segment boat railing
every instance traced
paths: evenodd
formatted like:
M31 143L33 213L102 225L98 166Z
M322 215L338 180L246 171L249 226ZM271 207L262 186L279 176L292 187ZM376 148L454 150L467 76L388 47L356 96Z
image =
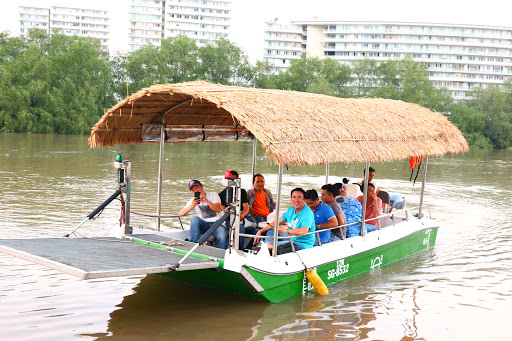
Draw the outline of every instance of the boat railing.
M379 215L377 218L365 219L365 224L372 220L378 219L382 222L382 218L390 217L393 226L395 226L395 216L401 217L404 213L403 220L407 221L416 216L410 213L415 210L419 210L420 206L415 206L415 207L399 209L391 212ZM325 229L317 230L307 233L306 235L314 234L318 242L319 246L321 246L322 242L319 235L322 232L339 229L344 240L346 237L346 231L347 227L362 223L359 221ZM183 223L181 217L194 216L196 213L190 213L183 215L161 215L137 212L131 210L130 213L142 216L154 218L158 217L166 219L169 218L178 218L182 230L184 230ZM265 239L265 236L257 236L252 234L240 233L238 236L255 239ZM278 240L289 240L298 236L278 236ZM430 208L424 205L423 208L428 210L428 217L431 218ZM294 249L293 242L292 244L292 249Z
M419 210L419 206L414 206L416 207L399 209L389 213L379 215L379 217L364 220L366 224L367 223L372 220L390 217L392 222L392 225L395 226L395 216L401 217L400 213L405 215L401 218L405 221L408 221L412 218L416 218L414 215L410 214L410 211ZM318 240L319 247L322 243L319 234L323 232L331 230L340 229L341 234L346 238L344 232L348 226L356 225L362 223L359 221L334 227L326 229L317 230L310 232L309 231L306 235L316 234L315 238ZM265 239L265 236L258 236L251 234L240 233L239 236L244 237L255 239ZM293 236L278 236L278 240L285 240L292 239L298 236ZM423 206L423 209L427 208L429 213L428 215L431 219L430 208ZM292 248L294 248L293 243L292 244Z
M130 209L130 213L146 217L165 219L170 218L178 218L182 231L184 229L183 223L181 219L183 217L195 215L195 213L188 213L184 215L167 215L151 214L138 212L131 210Z

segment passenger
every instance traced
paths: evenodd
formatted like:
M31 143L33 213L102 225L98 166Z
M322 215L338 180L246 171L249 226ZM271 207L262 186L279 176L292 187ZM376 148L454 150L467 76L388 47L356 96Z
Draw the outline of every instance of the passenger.
M192 218L190 228L190 241L196 243L199 239L201 234L203 234L222 216L221 211L221 201L219 195L214 192L205 193L202 185L199 180L191 180L188 184L190 190L195 196L189 200L185 207L180 210L179 215L185 215L193 209L195 209L197 216ZM212 235L218 240L218 248L227 249L228 243L228 234L224 226L219 226Z
M365 225L369 233L379 229L379 221L378 216L379 217L382 210L382 199L378 198L376 194L374 185L371 183L368 184L365 219L366 222ZM362 204L363 200L363 196L360 196L356 199Z
M318 194L316 190L312 189L305 192L305 202L308 207L312 210L314 215L315 223L316 230L329 229L338 226L338 222L332 208L327 204L319 200ZM314 246L320 245L319 238L322 244L338 240L340 239L334 235L332 230L327 230L318 233L318 237L317 238L315 234L315 241ZM336 204L339 207L340 206Z
M241 188L240 209L240 233L244 234L246 232L245 227L245 222L244 220L247 215L249 211L248 201L247 197L247 193L245 189ZM222 209L225 210L230 203L228 201L229 197L233 198L232 189L231 187L227 187L222 190L219 194ZM245 237L239 237L239 249L244 251L244 247ZM230 172L233 179L239 179L239 175L237 171L231 170Z
M337 226L341 226L346 224L346 218L344 213L339 204L335 199L339 191L333 184L328 184L321 187L322 191L321 197L323 202L327 204L332 208L335 215L337 219ZM333 234L339 239L346 239L346 233L342 233L340 229L331 230L331 235ZM346 232L346 227L341 229Z
M347 195L345 185L344 183L334 183L334 185L337 190L337 196L336 194L335 199L338 203L342 201L343 201L343 197L341 193L341 189L343 188L344 193L345 197Z
M315 231L315 222L313 213L310 208L305 205L304 197L305 191L301 188L296 188L291 191L291 197L292 205L279 219L279 235L286 236L294 236L294 238L286 240L282 243L278 243L277 254L287 253L292 251L292 243L295 250L307 249L313 247L315 240L314 234L306 234ZM259 236L266 232L268 238L265 240L269 249L273 247L274 222L271 222L255 234ZM286 222L288 227L280 225ZM260 240L255 240L256 245Z
M335 184L336 188L339 184L339 194L336 199L345 215L347 227L346 232L346 237L348 238L358 236L361 234L362 206L361 203L355 198L347 196L345 185L341 183ZM364 232L367 233L366 225Z
M376 195L380 191L373 180L373 179L375 175L375 170L373 167L369 167L368 182L374 186ZM360 187L361 192L365 191L364 190L364 179L365 169L363 169L363 179L359 182L357 183Z
M248 190L247 193L249 207L249 211L253 221L257 223L264 222L269 214L275 209L275 203L272 197L271 193L268 189L264 188L265 182L263 175L259 174L255 174L253 178L253 188Z
M362 193L358 184L354 184L348 183L349 179L345 178L344 178L342 183L335 183L334 186L338 189L342 187L343 185L345 188L346 196L356 198L360 195L362 194Z

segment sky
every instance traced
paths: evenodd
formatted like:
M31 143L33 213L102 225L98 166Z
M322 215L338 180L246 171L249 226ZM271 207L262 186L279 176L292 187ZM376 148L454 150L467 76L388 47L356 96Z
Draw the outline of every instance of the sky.
M291 20L314 20L315 17L322 20L371 21L391 21L468 24L512 27L512 2L504 0L487 0L483 1L467 0L386 0L248 0L232 0L232 41L242 48L252 61L262 58L263 50L263 38L264 22L277 18L279 23L287 23ZM128 32L127 13L129 0L87 0L86 6L82 0L3 0L0 15L0 31L9 30L17 31L17 8L20 4L53 5L76 3L76 6L105 8L113 13L112 25L119 28L122 33ZM119 47L127 45L127 34L122 34L112 39Z

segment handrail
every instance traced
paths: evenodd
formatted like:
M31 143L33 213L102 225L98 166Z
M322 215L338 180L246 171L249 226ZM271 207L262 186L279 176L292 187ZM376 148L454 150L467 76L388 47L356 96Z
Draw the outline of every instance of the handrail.
M181 226L181 229L184 230L184 227L181 218L182 217L193 215L195 215L195 213L188 213L184 215L171 215L167 216L156 214L151 214L136 212L132 210L130 210L130 213L147 217L156 218L178 218Z
M181 225L183 231L184 229L183 225L180 217L191 216L196 214L194 213L188 213L184 215L171 215L165 216L163 215L149 214L137 212L131 210L130 212L135 214L148 217L173 218L178 218ZM390 213L382 214L374 218L366 219L365 222L371 220L383 218L389 216L393 216L398 213L402 212L406 212L406 220L409 220L408 212L419 208L419 206L415 206L413 207L400 209ZM318 234L321 232L328 231L336 229L343 229L341 228L361 223L361 221L357 221L359 222L355 222L334 227L330 228L317 230L307 233L306 235L314 234ZM240 233L239 236L246 237L254 239L258 238L259 239L266 236L258 236L250 234L246 234ZM278 234L278 239L285 240L294 238L298 236L279 236ZM424 207L428 209L429 213L429 217L431 218L431 214L429 206L424 205ZM322 245L320 240L320 245ZM393 222L394 225L394 219Z
M401 212L405 212L419 208L419 206L414 206L416 207L409 208L405 208L397 210L393 212L380 215L379 216L374 218L366 219L365 222L371 220L382 218L388 216L392 216L396 214ZM328 230L339 229L353 225L361 223L361 221L357 221L359 222L355 222L334 227L325 229L317 230L310 232L309 232L305 235L318 234L321 232L328 231ZM263 239L266 237L264 236L258 236L250 234L244 234L240 233L239 235L245 237L247 237L255 239ZM278 234L278 239L282 239L282 240L295 238L299 236L279 236ZM427 207L429 210L429 216L430 214L430 209ZM409 220L408 216L405 220Z
M178 218L193 215L195 215L195 213L188 213L184 215L169 215L167 216L163 215L151 214L136 212L132 210L129 212L138 215L155 218L157 217L164 218Z

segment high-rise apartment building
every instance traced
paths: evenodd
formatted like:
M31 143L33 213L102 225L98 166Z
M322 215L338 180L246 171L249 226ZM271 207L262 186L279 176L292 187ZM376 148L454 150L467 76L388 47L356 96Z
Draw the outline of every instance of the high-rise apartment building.
M99 9L92 9L73 7L52 6L48 7L41 7L19 6L18 8L19 22L19 36L26 36L30 28L38 28L46 30L50 33L56 30L60 30L64 35L75 35L83 37L90 37L99 39L102 46L109 47L110 39L110 12Z
M162 38L173 37L181 35L197 40L200 45L221 37L229 38L231 23L231 1L189 0L131 0L130 4L129 33L129 51L133 52L143 45L148 44L159 46Z
M131 52L135 51L142 46L148 44L159 46L162 38L163 38L163 32L165 9L165 1L161 0L130 0L129 19L129 30L128 51Z
M301 54L306 52L307 41L305 40L307 36L306 32L307 26L291 24L287 25L278 24L277 22L265 22L264 49L265 49L264 58L268 60L273 66L276 71L282 71L289 67L292 60L300 58Z
M184 35L190 38L196 39L201 44L220 38L229 38L231 23L231 1L224 1L217 0L213 1L207 0L166 0L165 30L164 37L174 37L180 35Z
M450 90L455 100L461 100L466 97L466 93L476 86L485 88L490 85L501 85L508 77L512 77L512 27L421 23L377 22L299 21L291 23L295 32L300 38L293 36L293 42L282 38L290 36L290 26L285 26L280 30L278 23L267 23L265 33L265 47L264 58L272 62L276 70L281 70L289 65L290 60L297 58L297 43L302 40L301 51L311 56L322 58L328 57L346 64L365 58L371 58L381 62L391 59L399 59L410 55L415 61L427 63L430 81L437 87L445 87Z

